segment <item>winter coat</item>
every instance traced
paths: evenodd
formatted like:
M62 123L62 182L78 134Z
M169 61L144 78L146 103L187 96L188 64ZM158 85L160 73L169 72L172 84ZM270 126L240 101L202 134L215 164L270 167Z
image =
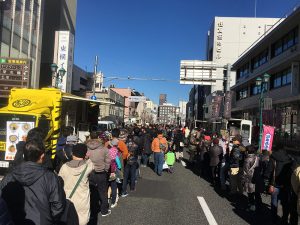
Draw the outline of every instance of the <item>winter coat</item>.
M151 154L152 152L151 147L152 137L150 133L145 133L147 134L144 134L142 138L143 146L143 153L147 154Z
M3 225L13 225L13 223L6 203L1 197L0 199L0 224Z
M277 187L284 187L288 188L290 187L290 183L292 171L292 160L290 156L288 155L286 151L283 150L273 151L272 153L269 160L267 168L264 175L265 179L267 179L269 184L270 184ZM275 167L275 180L273 179L274 169ZM276 162L276 169L275 166L275 160Z
M234 145L230 153L230 168L237 168L241 167L242 169L244 162L245 152L245 148L243 146L235 145Z
M183 133L179 130L178 130L175 135L174 138L174 143L176 152L177 151L182 151L182 149L183 151L182 146L180 146L180 142L183 142L184 141L184 137Z
M219 157L222 153L223 154L222 146L221 148L219 145L215 145L211 147L209 151L210 161L210 166L217 166L219 163Z
M291 179L291 184L294 192L296 193L297 197L297 211L299 216L300 214L300 166L299 166L295 168L292 174Z
M158 135L158 137L153 140L152 143L151 148L154 153L158 153L162 151L161 150L160 145L164 145L166 147L166 151L168 148L168 144L166 138L165 139L162 135Z
M259 165L259 157L255 154L248 154L245 159L244 162L242 173L242 177L241 178L243 186L245 192L250 193L256 192L255 191L255 184L253 183L253 179L255 168L257 168Z
M71 199L70 199L73 203L77 212L79 220L79 225L85 225L88 223L90 215L90 194L88 177L94 168L93 163L89 160L87 161L83 160L77 161L79 160L72 160L72 161L65 163L61 168L59 175L64 181L64 189L67 197L69 197L79 178L81 174L84 170L87 165L87 168L83 177L79 185Z
M51 225L58 221L64 210L65 202L65 197L62 185L59 181L58 176L41 165L33 162L28 161L14 168L14 170L6 176L4 178L0 184L0 193L2 198L6 201L13 220L15 224L28 224Z
M98 172L108 172L110 168L111 160L109 156L109 150L104 146L100 140L96 139L89 139L86 144L88 149L87 155L92 162L93 162L95 171Z

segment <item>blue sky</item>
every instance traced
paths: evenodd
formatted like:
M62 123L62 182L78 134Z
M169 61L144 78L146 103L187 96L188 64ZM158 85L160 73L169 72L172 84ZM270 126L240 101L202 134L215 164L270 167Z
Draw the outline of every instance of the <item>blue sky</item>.
M179 80L179 72L180 60L187 59L205 59L206 34L215 16L248 17L254 17L254 0L135 0L78 0L77 11L77 19L75 39L75 63L82 68L93 72L94 59L95 55L99 55L100 63L98 67L107 77L115 76L122 77L140 77L163 78L173 80ZM180 100L188 100L188 95L192 85L181 85L176 82L132 81L113 80L109 82L105 81L105 86L112 84L121 88L131 87L143 93L157 104L160 92L167 94L168 102L175 104ZM282 17L294 7L300 0L257 0L257 17Z

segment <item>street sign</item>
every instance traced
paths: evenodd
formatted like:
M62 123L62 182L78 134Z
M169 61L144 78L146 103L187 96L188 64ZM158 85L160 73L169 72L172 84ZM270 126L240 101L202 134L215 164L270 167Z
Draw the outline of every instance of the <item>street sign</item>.
M29 87L30 81L30 59L7 58L6 58L0 58L0 97L8 97L10 93L10 90L14 87L25 88Z
M128 99L129 102L145 102L146 101L146 97L144 96L129 96Z
M93 100L97 100L97 97L94 95L93 94L90 98Z

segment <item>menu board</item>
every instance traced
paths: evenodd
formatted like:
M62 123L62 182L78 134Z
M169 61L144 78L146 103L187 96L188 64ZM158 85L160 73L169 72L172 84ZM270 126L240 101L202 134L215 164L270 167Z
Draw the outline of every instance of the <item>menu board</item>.
M10 93L10 89L14 87L26 88L29 86L30 76L30 60L28 59L5 58L0 58L0 97L8 97Z
M16 144L26 138L28 131L34 127L34 122L30 122L22 121L23 122L17 121L7 121L6 125L7 132L6 139L6 143L5 160L14 160L15 155L17 151Z

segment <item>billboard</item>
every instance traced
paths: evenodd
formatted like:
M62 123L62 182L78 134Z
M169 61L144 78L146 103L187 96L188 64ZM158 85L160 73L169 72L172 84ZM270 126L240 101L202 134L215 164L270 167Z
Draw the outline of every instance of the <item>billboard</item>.
M58 71L62 66L66 71L66 73L63 78L61 84L59 88L64 92L71 93L72 77L73 64L74 46L74 36L71 32L67 31L56 31L56 41L55 56L54 60L58 67Z
M206 85L215 85L216 81L216 71L217 67L215 63L211 61L191 60L181 60L180 65L180 84L185 84Z
M144 96L129 96L128 99L129 102L145 102L146 101L146 97Z
M8 97L10 93L11 88L16 87L22 88L26 88L29 87L30 81L30 59L7 58L0 58L0 97Z
M232 101L233 93L232 91L228 91L225 93L224 108L224 118L228 119L231 118Z

